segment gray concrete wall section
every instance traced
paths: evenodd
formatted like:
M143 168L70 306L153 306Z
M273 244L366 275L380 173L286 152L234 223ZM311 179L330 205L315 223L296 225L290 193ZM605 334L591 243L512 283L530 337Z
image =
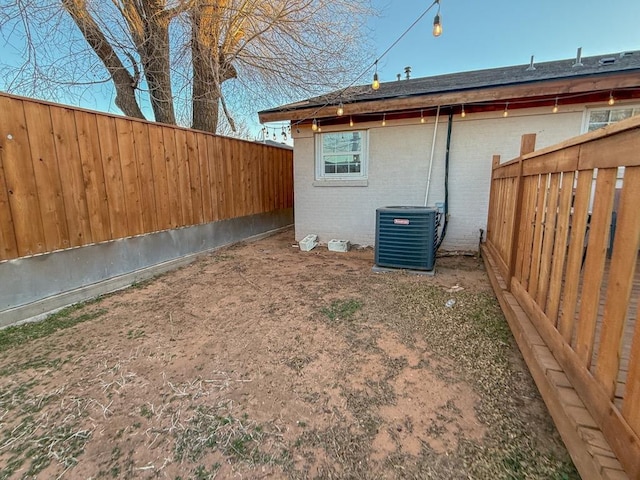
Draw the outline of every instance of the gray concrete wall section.
M62 307L122 288L193 261L197 255L213 249L280 229L293 223L292 208L174 230L160 232L4 262L0 264L0 327L31 319L35 319Z

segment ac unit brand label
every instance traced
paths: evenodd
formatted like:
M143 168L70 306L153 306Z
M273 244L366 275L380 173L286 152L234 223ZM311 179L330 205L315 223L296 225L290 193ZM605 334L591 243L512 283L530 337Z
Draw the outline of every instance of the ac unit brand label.
M397 218L395 219L394 220L394 224L399 225L408 225L410 224L410 220L409 219L405 219Z

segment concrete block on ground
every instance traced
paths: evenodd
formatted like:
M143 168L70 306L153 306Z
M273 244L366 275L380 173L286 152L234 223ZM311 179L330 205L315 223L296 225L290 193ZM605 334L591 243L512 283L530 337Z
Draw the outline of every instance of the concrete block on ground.
M350 247L350 242L347 240L343 240L333 239L328 242L328 247L329 251L340 252L346 252L348 251Z
M314 234L310 234L306 236L299 242L299 247L301 251L309 251L316 247L318 244L317 240L318 236Z

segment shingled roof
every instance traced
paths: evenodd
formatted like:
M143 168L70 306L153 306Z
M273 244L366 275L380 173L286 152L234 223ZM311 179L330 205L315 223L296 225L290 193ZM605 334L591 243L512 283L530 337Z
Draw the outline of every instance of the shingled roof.
M356 86L259 112L261 119L276 114L281 118L296 118L285 113L337 104L341 101L348 104L448 94L536 84L553 81L584 79L586 77L602 77L614 75L634 73L638 76L634 86L640 87L640 51L629 51L614 54L585 57L577 64L576 58L533 64L529 64L464 72L380 83L379 90L373 90L370 85Z

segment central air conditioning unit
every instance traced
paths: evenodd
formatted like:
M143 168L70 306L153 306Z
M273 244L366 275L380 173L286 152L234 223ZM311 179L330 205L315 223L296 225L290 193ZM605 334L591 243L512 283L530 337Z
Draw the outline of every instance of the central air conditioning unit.
M394 206L390 207L377 208L376 214L375 263L377 267L383 267L430 271L434 270L437 238L437 230L439 222L439 212L435 208L415 206Z

